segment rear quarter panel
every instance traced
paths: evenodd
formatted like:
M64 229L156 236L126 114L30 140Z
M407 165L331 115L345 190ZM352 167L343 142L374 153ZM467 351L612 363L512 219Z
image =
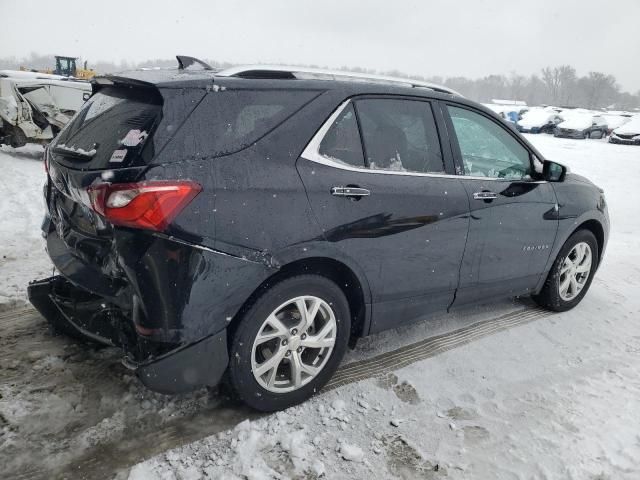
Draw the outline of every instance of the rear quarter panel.
M167 298L173 299L176 316L180 318L179 328L186 328L189 341L218 331L232 320L253 292L282 265L311 256L336 256L323 247L322 232L311 210L304 187L295 167L295 162L309 140L338 103L333 93L323 94L250 146L236 153L214 157L209 153L215 151L205 122L191 116L157 157L145 175L145 179L190 179L200 183L203 189L173 222L167 241L156 242L158 252L138 260L152 262L137 272L151 272L157 269L166 270L167 266L155 259L170 258L172 268L185 270L181 275L164 272L162 276L174 280L165 288L183 290L180 294L167 292ZM173 246L171 237L185 240L205 249ZM139 285L152 282L152 277L143 273ZM165 287L157 286L149 291L156 291ZM182 161L175 161L176 156L181 156Z

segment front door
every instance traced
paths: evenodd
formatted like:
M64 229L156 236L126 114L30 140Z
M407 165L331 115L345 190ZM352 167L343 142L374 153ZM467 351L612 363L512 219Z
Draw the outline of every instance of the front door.
M452 147L470 203L471 218L467 245L460 274L460 284L455 303L471 302L496 296L525 294L535 288L546 266L558 227L556 195L551 184L540 180L533 167L535 159L529 149L507 128L483 113L456 104L448 104L442 107L452 134Z
M305 186L314 213L324 232L324 239L335 244L342 253L360 266L370 285L373 303L372 332L421 318L431 312L448 307L454 296L468 228L468 199L460 178L454 175L452 158L443 156L431 102L394 97L368 97L347 101L341 105L313 139L296 164Z

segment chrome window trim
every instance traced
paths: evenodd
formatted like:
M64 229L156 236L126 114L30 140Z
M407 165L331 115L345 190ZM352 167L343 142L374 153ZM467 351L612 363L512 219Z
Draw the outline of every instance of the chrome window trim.
M348 99L341 103L316 133L306 147L300 156L308 161L339 169L360 173L424 177L460 179L485 180L504 182L512 182L517 180L512 179L458 175L442 173L408 172L372 169L364 167L357 167L336 161L319 153L319 148L322 141L330 128L341 113L352 101ZM543 180L541 181L531 181L528 183L548 183Z

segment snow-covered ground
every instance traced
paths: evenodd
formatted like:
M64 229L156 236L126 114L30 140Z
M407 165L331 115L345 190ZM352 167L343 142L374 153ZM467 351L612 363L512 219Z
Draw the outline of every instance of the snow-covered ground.
M44 250L44 244L39 227L43 217L44 205L42 191L45 175L42 159L44 147L33 145L16 149L5 146L0 147L0 311L22 303L26 300L26 284L31 280L44 277L51 273L51 264Z
M298 478L609 479L640 479L640 223L639 214L640 148L608 144L603 141L556 139L543 134L528 137L548 158L565 163L605 189L613 225L605 259L587 296L577 308L567 313L543 315L386 374L333 389L299 406L273 415L257 416L238 407L216 407L218 399L200 393L174 400L144 392L132 377L119 367L111 350L94 353L63 346L65 341L44 336L31 338L38 355L27 356L19 336L4 342L12 351L0 351L0 362L13 357L11 380L4 381L0 371L0 464L20 468L13 455L21 448L26 471L33 477L63 463L82 469L84 477L105 478L119 469L118 477L134 479L162 478L269 479ZM24 154L4 148L0 152L0 244L2 248L0 302L23 300L26 281L50 269L39 238L43 168L30 149ZM365 359L461 326L523 309L522 303L504 302L436 317L433 321L387 332L362 340L344 363ZM126 459L111 459L112 471L99 470L105 463L86 461L85 452ZM179 421L167 435L166 415L174 415ZM178 427L198 421L200 430ZM163 448L199 439L160 454ZM83 375L83 360L91 371ZM127 469L151 454L149 460Z

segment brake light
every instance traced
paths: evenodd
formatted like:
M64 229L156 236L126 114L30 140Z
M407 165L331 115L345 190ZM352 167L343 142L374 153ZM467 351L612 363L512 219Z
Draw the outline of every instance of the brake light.
M115 184L105 183L92 186L87 189L93 210L115 225L159 231L163 231L186 205L201 191L201 187L198 183L190 181L148 181L135 183Z

